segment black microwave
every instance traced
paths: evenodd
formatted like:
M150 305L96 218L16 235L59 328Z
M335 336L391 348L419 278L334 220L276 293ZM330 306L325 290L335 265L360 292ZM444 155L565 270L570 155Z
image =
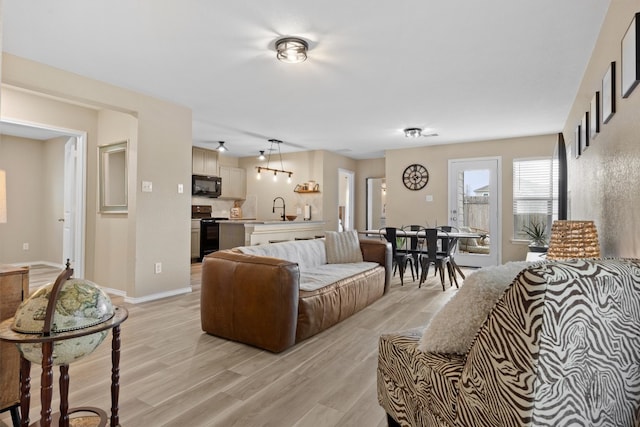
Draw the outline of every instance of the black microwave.
M192 195L197 196L215 198L219 197L221 194L221 178L216 176L192 175Z

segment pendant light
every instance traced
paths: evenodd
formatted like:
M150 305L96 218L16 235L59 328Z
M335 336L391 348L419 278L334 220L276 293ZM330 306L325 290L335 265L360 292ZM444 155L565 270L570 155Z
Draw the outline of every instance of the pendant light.
M217 151L220 152L226 152L229 150L224 146L225 142L226 141L219 141L219 146L217 147Z
M267 141L271 143L267 160L267 166L257 166L257 179L261 179L261 172L264 171L273 172L273 180L277 182L277 177L278 173L280 173L288 175L287 183L291 183L291 179L293 172L291 171L284 170L282 158L280 149L280 145L282 141L274 139L270 139ZM276 145L280 162L280 169L270 167L270 160L272 151L274 151L274 144ZM263 153L263 151L260 152Z

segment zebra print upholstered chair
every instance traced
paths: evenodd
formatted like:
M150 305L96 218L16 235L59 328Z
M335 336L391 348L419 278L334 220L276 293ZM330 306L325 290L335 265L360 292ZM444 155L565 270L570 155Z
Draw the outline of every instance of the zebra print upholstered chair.
M466 354L448 354L424 352L417 348L422 335L421 329L384 335L380 338L378 368L378 401L388 414L389 426L567 426L640 426L640 260L583 260L546 262L527 267L518 275L493 307L472 341Z

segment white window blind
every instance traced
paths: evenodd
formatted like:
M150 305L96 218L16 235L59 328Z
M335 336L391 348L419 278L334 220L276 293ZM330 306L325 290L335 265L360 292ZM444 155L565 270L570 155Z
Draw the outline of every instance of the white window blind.
M527 236L522 229L534 223L542 223L550 230L551 224L557 215L557 179L558 175L557 163L550 158L543 158L513 159L513 197L514 239L527 239Z

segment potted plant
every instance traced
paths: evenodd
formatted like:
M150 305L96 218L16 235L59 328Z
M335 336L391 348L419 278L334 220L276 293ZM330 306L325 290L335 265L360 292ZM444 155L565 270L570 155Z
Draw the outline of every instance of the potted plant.
M546 224L539 222L531 222L530 225L523 227L523 231L528 235L530 241L529 248L531 252L546 252L548 248L548 241L546 229Z

